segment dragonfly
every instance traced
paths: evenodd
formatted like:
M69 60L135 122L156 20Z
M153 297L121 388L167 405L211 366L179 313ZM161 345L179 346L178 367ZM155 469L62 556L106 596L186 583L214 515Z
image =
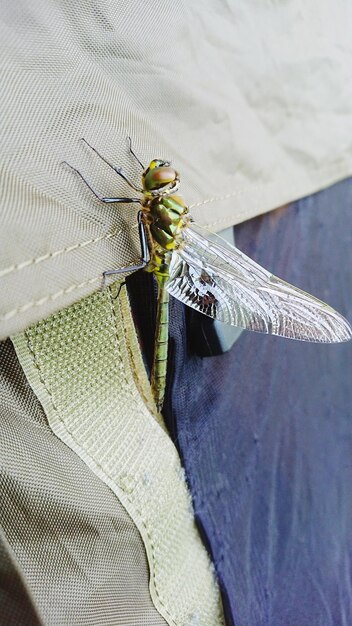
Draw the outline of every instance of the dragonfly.
M209 233L194 222L184 201L177 193L180 183L180 175L172 166L170 161L155 158L146 167L133 150L130 137L128 137L130 153L142 168L141 183L138 187L127 177L122 168L112 164L84 139L85 144L133 189L139 193L138 197L106 197L99 194L90 184L79 170L65 161L68 166L77 173L93 194L103 203L135 203L141 205L138 214L138 226L141 249L140 263L128 267L104 271L104 283L108 276L142 269L154 275L158 286L158 291L153 363L151 373L151 387L157 409L161 411L163 406L166 384L168 350L169 300L170 295L197 311L216 320L248 330L304 341L322 343L337 343L352 339L352 327L346 319L327 304L272 274L242 252L213 233Z

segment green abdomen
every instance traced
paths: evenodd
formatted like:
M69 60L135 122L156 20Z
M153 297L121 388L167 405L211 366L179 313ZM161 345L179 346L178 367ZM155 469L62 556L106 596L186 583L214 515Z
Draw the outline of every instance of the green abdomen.
M163 404L166 385L168 346L169 311L169 295L165 287L169 274L170 252L175 248L179 234L184 224L184 216L188 211L182 200L176 196L168 196L155 199L150 206L150 212L153 219L150 225L150 231L153 239L160 249L155 251L147 270L153 272L157 280L158 286L158 298L154 347L154 356L151 380L152 390L158 410L161 411Z
M163 405L166 383L168 347L169 311L169 295L165 287L168 276L159 274L155 272L158 284L158 297L156 323L155 339L154 344L154 354L151 381L152 390L158 410L161 411Z

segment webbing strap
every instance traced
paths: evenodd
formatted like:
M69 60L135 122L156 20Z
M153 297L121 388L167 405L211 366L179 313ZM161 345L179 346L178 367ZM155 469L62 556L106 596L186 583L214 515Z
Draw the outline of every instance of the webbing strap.
M136 524L144 541L150 569L150 592L155 606L169 624L175 625L214 626L223 624L220 596L209 559L195 526L190 498L177 451L165 430L160 416L153 413L153 403L138 347L125 289L116 297L116 287L90 296L50 317L13 338L17 354L31 386L41 402L53 432L83 459L93 472L112 489Z

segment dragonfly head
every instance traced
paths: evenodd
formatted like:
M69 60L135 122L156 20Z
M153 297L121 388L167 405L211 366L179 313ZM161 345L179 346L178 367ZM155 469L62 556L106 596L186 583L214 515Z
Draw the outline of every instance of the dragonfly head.
M158 159L152 160L147 169L143 172L142 179L143 189L146 195L154 196L163 195L168 195L175 192L179 185L179 176L176 170L172 168L169 161Z

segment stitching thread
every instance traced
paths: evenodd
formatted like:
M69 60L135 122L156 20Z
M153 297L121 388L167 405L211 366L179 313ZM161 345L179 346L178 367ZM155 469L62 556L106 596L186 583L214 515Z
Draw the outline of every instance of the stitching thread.
M126 496L135 509L139 516L144 527L150 543L153 563L152 573L155 592L160 603L169 617L173 622L175 626L179 624L178 620L171 614L161 598L158 590L156 576L157 563L155 553L155 548L149 528L145 519L140 510L136 506L131 497L127 493ZM110 308L111 321L113 326L118 358L120 362L121 371L126 384L126 388L131 399L135 405L138 412L142 414L135 398L131 391L127 375L122 358L120 344L120 340L117 331L117 319L112 296L111 289L108 289L108 297Z
M142 522L149 540L152 551L152 557L154 566L151 570L153 578L155 592L160 603L169 617L173 622L175 626L179 624L177 620L169 611L165 605L159 594L157 586L156 574L157 564L156 557L154 553L155 548L149 528L140 510L136 507L135 509ZM122 368L124 378L127 385L128 392L136 405L138 412L141 412L136 400L131 391L128 381L126 371L123 365L122 357L120 347L120 340L117 331L117 319L114 302L111 290L109 287L108 291L108 295L111 311L112 320L115 331L115 338L117 346L117 352ZM127 350L129 349L126 343L126 332L124 314L121 302L118 298L117 304L121 317L123 334ZM135 382L137 391L147 405L147 408L149 403L141 392L142 388L138 387ZM139 381L139 376L137 372L132 354L130 356L130 360L132 360L132 369L137 374L137 378ZM219 624L224 624L221 612L219 608L218 617ZM132 505L136 506L128 496L128 493L127 496ZM195 516L192 503L191 502L192 514ZM158 425L161 428L160 424L155 420ZM150 408L148 412L152 412ZM181 465L181 472L183 469Z
M0 321L7 321L13 317L17 314L21 314L25 312L31 308L35 306L40 306L44 304L49 301L53 301L64 295L66 295L77 289L80 289L88 285L93 284L98 281L102 279L102 273L96 277L80 283L75 283L66 288L59 291L53 294L50 294L39 299L34 301L31 301L12 310L0 316ZM136 265L136 260L124 268L128 271L128 267Z
M135 380L136 386L138 390L150 412L154 415L156 409L155 405L152 407L150 406L151 400L144 392L144 387L141 375L138 367L135 360L133 352L130 345L128 341L128 332L132 332L127 330L127 324L130 325L125 318L125 312L119 297L116 302L117 302L116 306L118 306L121 317L124 334L126 348L127 348L129 355L130 366L135 376ZM110 296L112 299L111 289L110 291ZM114 304L112 304L113 308L115 314ZM156 421L158 419L155 417ZM115 317L116 320L116 314Z
M0 271L0 278L15 271L19 271L28 266L40 263L55 257L106 239L109 239L122 233L122 229L116 230L110 233L99 236L99 237L80 242L48 254L12 265ZM222 196L215 196L189 205L188 209L196 208L212 202L221 201L229 198L238 196L254 190L263 189L268 186L275 186L276 181L269 181L269 183L264 183L256 185L249 185L237 189ZM340 157L325 167L319 167L313 168L309 171L323 173L327 172L331 174L341 170L341 162L343 165L343 159ZM287 184L287 189L294 191L298 185L295 184L291 186ZM227 219L222 219L207 225L213 225L227 221ZM348 172L346 167L345 174L347 176ZM244 210L240 215L246 213Z
M206 204L224 200L233 197L239 196L245 194L249 189L253 190L262 189L267 185L262 184L240 188L233 192L231 192L221 196L214 196L204 200L191 204L188 208L190 209L205 205Z
M83 248L91 244L96 243L103 240L107 240L122 233L122 229L116 229L110 233L102 235L98 237L74 244L53 252L48 253L39 257L35 258L16 264L14 264L0 271L0 277L7 275L16 271L20 271L25 268L31 265L36 265L44 261L55 258L59 255L68 253L73 251L77 249Z
M32 301L8 312L1 316L0 317L0 321L6 321L12 318L18 313L22 313L35 306L39 306L49 300L53 300L74 290L79 289L87 285L98 281L100 277L98 277L82 283L72 285L64 290L61 290L55 294L46 296L36 301ZM224 196L214 197L189 206L190 209L208 203L237 195L241 195L247 188L242 188L242 189ZM209 227L228 222L228 218L224 218L208 224ZM80 244L75 244L74 250L75 249L99 240L99 237L94 240L89 240ZM331 167L330 163L328 168L319 168L319 172L327 170L328 171L334 172L336 168ZM111 237L115 234L111 233L100 237L102 239ZM266 187L266 185L258 185L255 187L247 187L249 189ZM63 248L63 251L57 251L57 254L65 253ZM33 264L34 260L24 263L29 264ZM296 185L292 185L292 191L296 188ZM47 258L47 254L45 257L38 257L44 260ZM54 254L56 255L56 253L50 253L49 258ZM291 186L287 186L289 190L291 190ZM24 265L20 263L21 267ZM244 210L241 214L245 213Z
M52 301L77 289L83 288L85 286L96 282L101 279L101 275L97 276L99 277L92 278L88 280L81 283L76 283L72 285L65 289L60 290L54 294L47 295L38 300L29 302L21 306L6 313L0 317L0 321L6 321L10 319L19 313L24 313L29 309L35 306L40 306L44 304L48 301Z

